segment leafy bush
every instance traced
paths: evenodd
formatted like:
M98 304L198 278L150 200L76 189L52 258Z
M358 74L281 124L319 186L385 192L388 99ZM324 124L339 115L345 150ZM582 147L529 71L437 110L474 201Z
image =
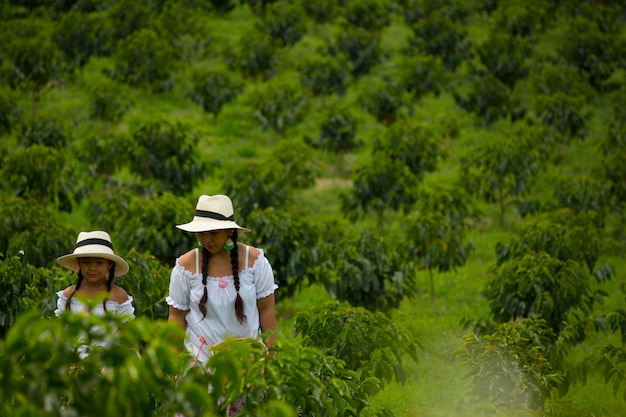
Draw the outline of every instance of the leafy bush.
M558 92L550 96L535 96L533 108L535 112L542 123L552 129L566 141L571 138L575 138L584 139L588 132L588 126L593 114L591 108L585 106L586 97L578 96L572 96Z
M385 383L394 381L404 383L406 378L403 361L406 356L418 365L417 349L422 346L420 341L391 319L379 312L374 312L358 307L349 307L332 300L310 310L297 313L294 320L295 335L302 337L303 346L318 347L326 356L333 356L344 361L349 369L359 372L362 380L373 376Z
M370 84L360 95L359 100L362 106L380 122L385 125L390 125L396 122L403 110L411 110L411 101L405 93L404 89L394 79L385 79L384 81Z
M63 120L55 117L40 117L27 124L22 125L20 135L18 141L21 147L27 147L33 145L41 145L56 149L64 149L73 139L68 131L68 129Z
M369 32L380 32L391 23L391 10L392 4L390 0L362 0L357 2L348 2L345 11L345 18L348 24L355 27L361 28Z
M8 88L3 86L0 90L0 135L7 133L11 133L16 126L19 125L22 108L18 104L17 99L17 95Z
M91 56L97 54L105 48L100 34L103 29L102 20L81 12L70 12L63 15L56 27L53 36L54 41L70 63L81 71L88 62Z
M170 121L165 119L145 123L134 130L132 134L134 143L133 156L135 163L131 164L130 169L145 179L156 181L160 191L169 191L180 196L192 190L194 186L202 180L207 173L205 164L202 160L197 148L197 132L191 132L188 126L179 121Z
M192 74L191 87L192 91L190 93L192 100L200 104L205 112L210 113L217 116L224 105L234 100L241 92L244 86L242 82L228 71L217 69L211 69L207 70L197 70Z
M390 316L393 310L398 308L404 299L413 297L416 293L415 286L415 277L410 265L406 263L406 258L397 252L395 248L389 248L381 237L366 232L356 239L341 241L332 245L332 250L325 256L330 256L332 260L326 267L316 269L319 279L332 297L342 302L346 302L355 307L362 307L374 312L382 312Z
M257 26L258 30L269 34L272 38L277 40L284 45L291 46L299 42L306 32L307 29L305 19L305 14L303 9L298 3L276 2L266 5L266 11L262 17L261 21Z
M527 38L536 38L538 33L545 29L545 27L551 17L550 5L542 0L510 0L506 2L501 1L497 2L497 7L492 14L494 30L500 29L512 35Z
M348 107L338 106L330 106L330 109L326 112L325 117L321 124L319 138L305 137L305 142L310 146L332 152L342 154L356 150L363 143L355 136L357 135L358 123L353 113Z
M160 37L151 29L142 29L124 38L117 47L113 58L115 65L114 77L134 87L146 87L155 92L159 92L169 89L171 85L172 73L177 64L174 51L171 46Z
M400 66L401 70L399 77L399 83L404 89L412 94L415 99L419 99L424 95L428 93L439 94L446 83L446 76L445 69L441 57L427 55L423 56L412 56L404 57Z
M382 61L383 53L380 43L381 42L380 35L369 32L361 28L348 28L336 34L334 41L328 43L327 47L329 54L339 58L345 58L350 65L349 68L352 75L357 78L370 72L373 67Z
M274 79L265 84L262 89L252 96L253 111L253 115L260 123L264 129L272 128L277 132L283 134L287 128L295 125L302 119L309 103L307 95L302 91L302 87L299 83L287 80L278 79Z
M345 64L338 59L328 56L312 56L304 60L300 66L300 77L301 83L309 88L314 95L328 95L336 93L342 97L345 93L349 83L350 72L345 68Z
M486 41L476 47L476 51L481 61L486 68L508 87L512 88L518 80L525 78L529 72L528 67L527 60L531 54L532 48L530 42L523 38L519 37L503 32L498 29L492 29L492 32Z
M245 77L258 77L268 79L273 75L276 64L278 60L278 53L279 43L268 34L257 29L252 29L239 38L236 44L232 49L225 51L226 57L226 61L231 69L241 71Z
M91 109L90 115L92 118L114 123L119 122L126 113L130 110L134 103L130 97L129 91L117 82L106 79L95 83L89 88Z

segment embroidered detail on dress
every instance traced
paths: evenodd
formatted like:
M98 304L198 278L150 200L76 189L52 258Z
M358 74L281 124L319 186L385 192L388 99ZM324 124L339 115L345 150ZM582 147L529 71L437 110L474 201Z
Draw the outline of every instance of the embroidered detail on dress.
M218 283L219 287L223 289L225 289L227 295L230 296L230 294L227 287L228 283L229 282L225 279L220 279Z

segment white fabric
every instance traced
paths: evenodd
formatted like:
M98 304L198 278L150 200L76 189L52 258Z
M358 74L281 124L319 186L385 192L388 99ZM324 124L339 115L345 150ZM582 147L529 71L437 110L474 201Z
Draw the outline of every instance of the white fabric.
M122 315L127 315L131 319L135 317L134 313L135 309L132 303L133 297L129 295L127 300L121 304L115 301L111 300L106 301L107 312L111 312ZM101 339L92 339L92 346L88 346L86 343L78 346L77 350L79 354L80 359L85 359L94 346L109 347L111 341L104 338L104 334ZM87 311L87 306L75 296L71 300L70 308L73 313L78 313ZM58 291L57 309L53 312L58 316L65 311L67 300L62 291ZM105 312L102 303L97 303L91 311L91 313L101 317L105 315ZM91 328L92 334L96 334L100 329L96 326Z
M186 317L187 324L185 345L199 362L206 362L208 358L208 348L230 336L238 338L259 337L260 329L260 321L256 300L272 295L278 287L275 283L273 271L269 261L265 258L263 250L259 249L260 254L252 266L245 268L239 272L240 288L239 292L244 304L244 313L247 318L242 325L236 318L234 305L236 297L236 293L233 276L217 277L207 277L206 287L207 287L206 317L202 318L202 313L199 308L199 302L203 295L202 273L198 270L193 274L180 265L178 257L171 273L169 291L166 301L169 305L184 311L189 311ZM201 337L205 340L203 344Z
M128 300L121 304L118 303L112 300L107 300L106 303L107 311L119 314L126 314L134 318L134 313L135 309L132 303L133 297L129 295ZM58 298L57 303L57 308L54 312L57 317L65 310L68 298L63 295L63 291L58 291L57 294ZM72 299L70 307L71 311L77 313L86 311L87 309L86 305L79 300L75 295ZM104 316L105 312L101 302L99 303L90 311L99 316Z

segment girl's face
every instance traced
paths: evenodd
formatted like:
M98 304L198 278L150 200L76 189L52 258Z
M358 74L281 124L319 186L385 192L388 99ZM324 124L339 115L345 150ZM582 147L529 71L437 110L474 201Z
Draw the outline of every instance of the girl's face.
M226 230L217 230L213 231L201 232L197 233L198 243L204 247L212 253L217 253L223 250L225 250L223 246L225 242L232 234L232 230L228 229Z
M106 280L108 277L109 271L113 264L113 262L109 260L104 258L90 257L82 257L77 259L78 261L80 270L85 280L92 282L96 282L102 280L102 279Z

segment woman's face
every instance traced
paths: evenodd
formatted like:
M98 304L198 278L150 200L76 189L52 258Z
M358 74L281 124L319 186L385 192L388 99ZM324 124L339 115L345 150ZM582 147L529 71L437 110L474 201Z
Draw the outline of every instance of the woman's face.
M224 244L227 239L232 235L233 231L231 228L226 230L217 230L213 231L201 232L197 233L197 236L199 244L206 248L209 252L213 253L217 253L224 250Z
M79 267L82 274L85 279L92 282L96 282L100 280L108 278L109 271L113 264L113 262L109 260L104 258L92 257L79 257L78 260Z

